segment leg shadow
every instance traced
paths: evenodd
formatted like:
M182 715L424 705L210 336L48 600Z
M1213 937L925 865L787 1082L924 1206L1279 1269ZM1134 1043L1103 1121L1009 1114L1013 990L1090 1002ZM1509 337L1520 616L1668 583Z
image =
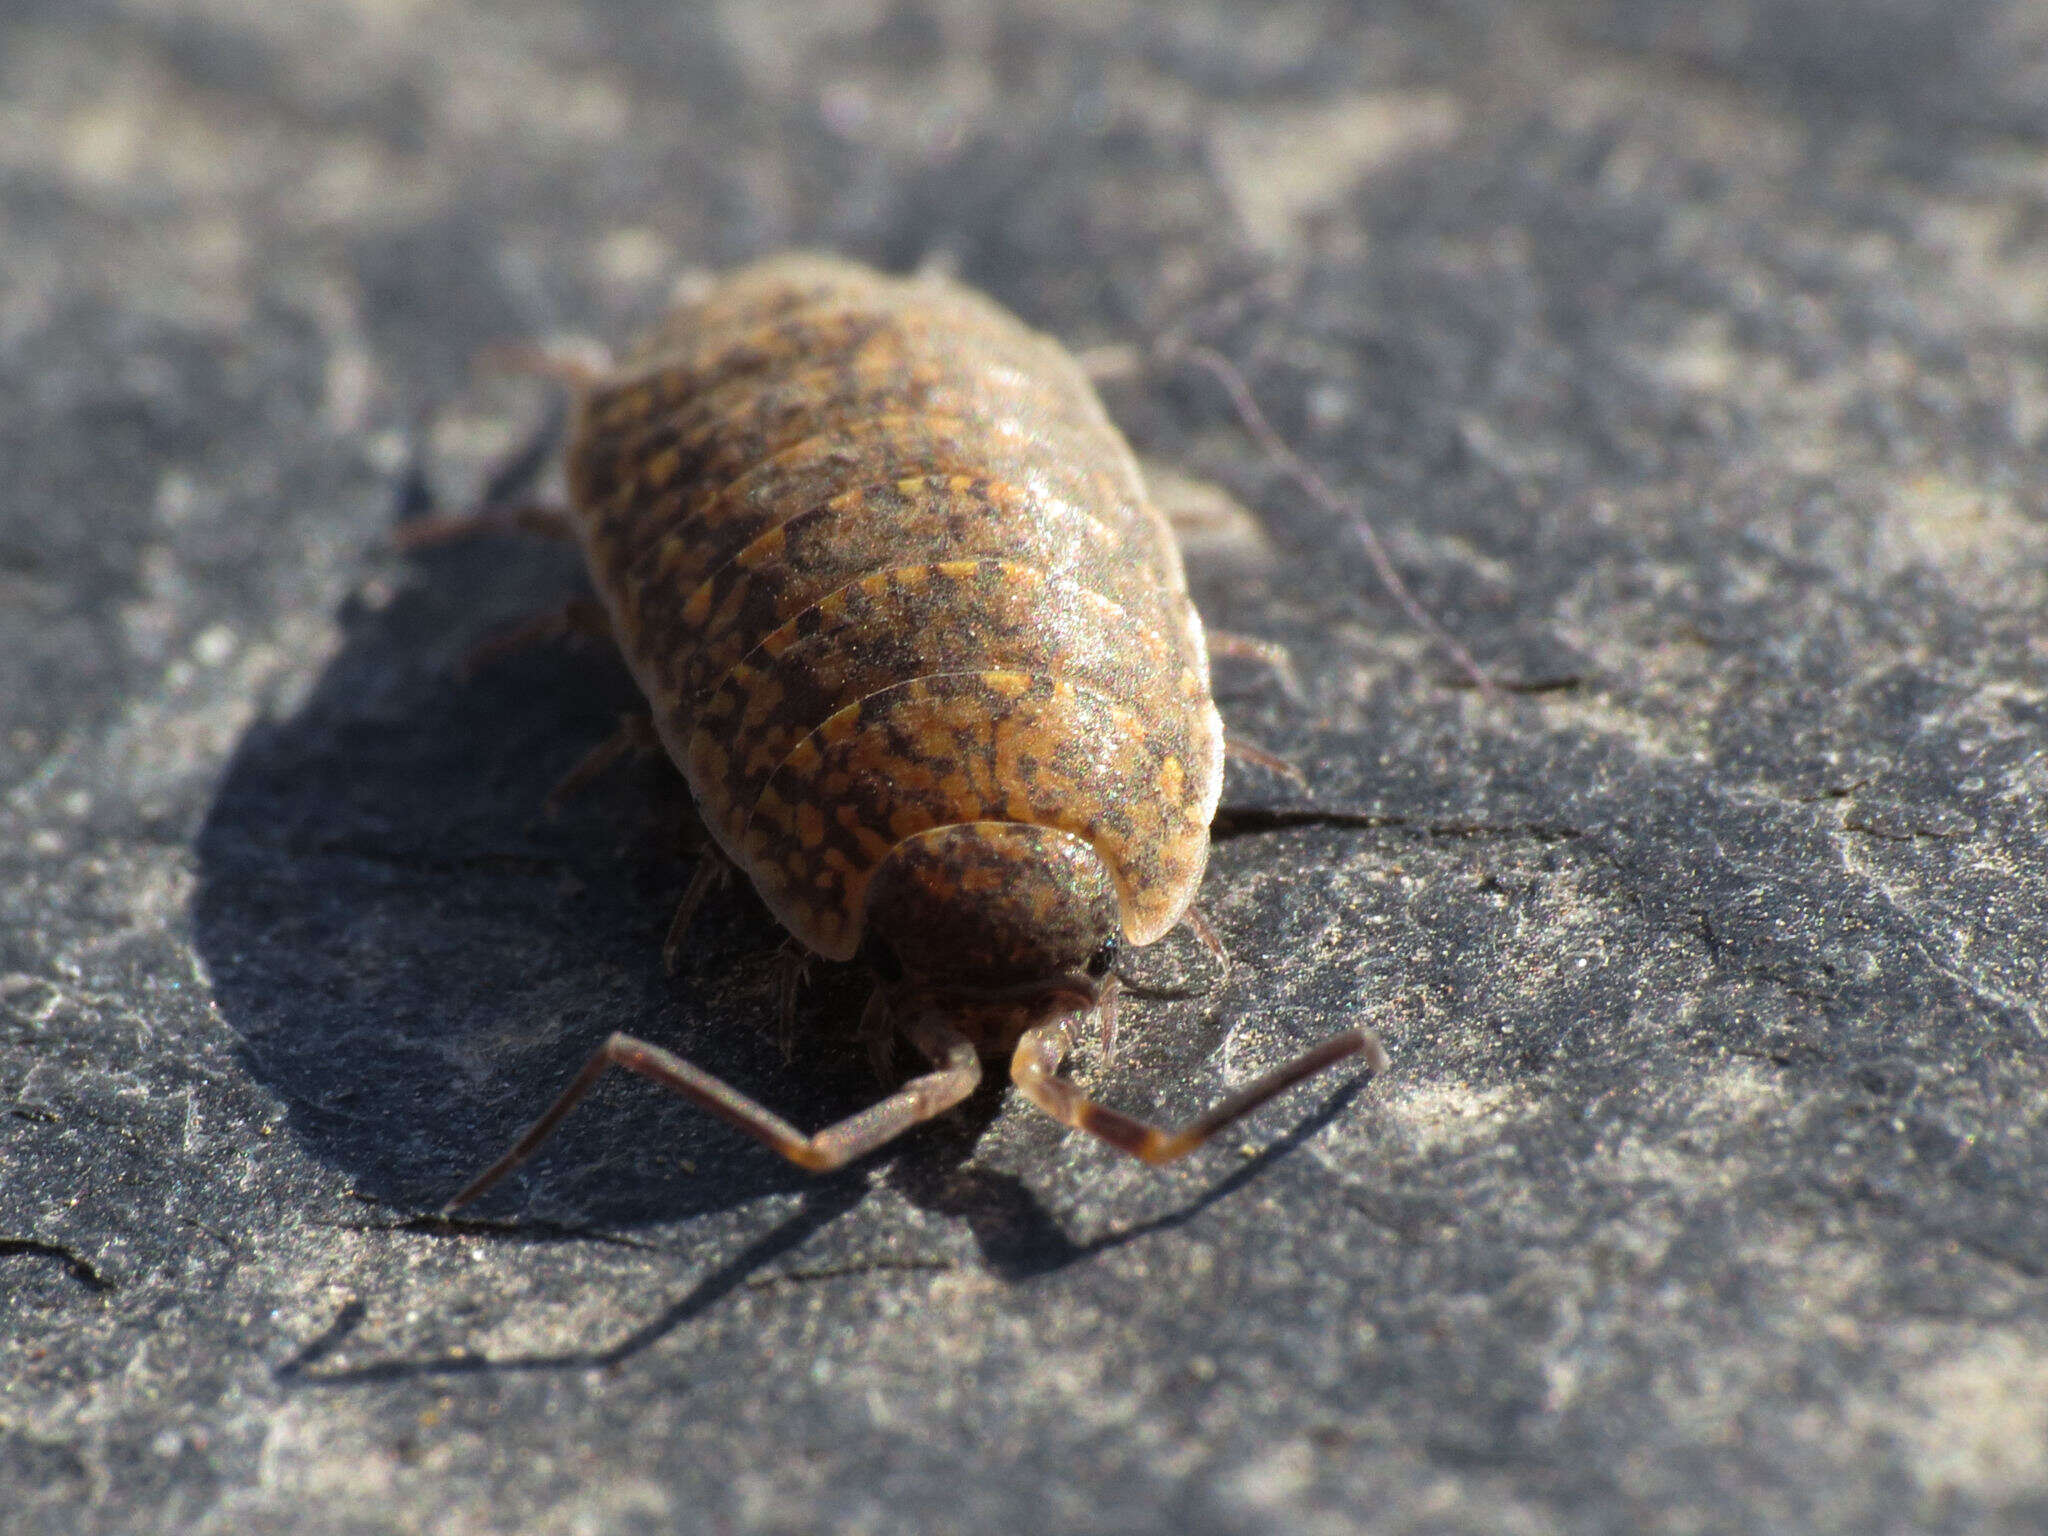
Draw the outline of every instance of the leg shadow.
M1180 1209L1077 1243L1023 1180L1006 1173L968 1166L965 1160L997 1110L1005 1083L986 1083L963 1110L981 1117L968 1134L943 1144L952 1156L905 1158L891 1167L889 1185L921 1209L967 1222L986 1263L998 1277L1013 1283L1049 1274L1148 1236L1182 1227L1249 1184L1336 1119L1372 1079L1366 1072L1339 1087L1288 1131Z
M795 1250L861 1203L868 1189L859 1179L840 1177L814 1184L807 1190L797 1211L697 1282L686 1294L611 1344L597 1348L493 1357L455 1351L409 1359L385 1359L344 1367L324 1367L321 1362L336 1352L367 1315L361 1302L350 1301L329 1328L275 1370L277 1380L290 1385L331 1387L423 1379L612 1368L635 1356L707 1312L777 1259Z

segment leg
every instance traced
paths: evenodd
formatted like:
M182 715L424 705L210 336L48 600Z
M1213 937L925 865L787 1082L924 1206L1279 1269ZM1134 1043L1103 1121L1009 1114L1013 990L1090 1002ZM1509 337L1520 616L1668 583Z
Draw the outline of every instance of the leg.
M1113 1063L1117 1055L1121 984L1113 974L1106 981L1093 1011L1099 1034L1099 1043L1105 1063Z
M1306 790L1309 784L1304 774L1292 763L1241 738L1225 735L1225 755L1250 763L1287 778Z
M1490 702L1500 698L1499 688L1466 648L1417 599L1399 573L1369 520L1357 506L1347 503L1280 435L1256 400L1240 368L1212 347L1173 339L1154 349L1163 363L1186 363L1207 372L1223 390L1242 426L1278 470L1333 520L1351 525L1382 586L1419 630L1432 639Z
M880 1085L887 1089L898 1081L894 1058L894 1048L897 1032L882 989L878 985L871 994L858 1027L859 1037L867 1050L872 1068Z
M660 742L653 729L651 717L643 713L622 714L618 726L612 734L591 748L551 789L545 802L548 815L557 814L562 806L596 779L626 758L660 750Z
M444 1215L472 1202L532 1154L612 1065L633 1071L685 1098L750 1135L799 1166L814 1172L832 1171L873 1150L915 1125L933 1118L969 1095L980 1080L980 1064L972 1044L949 1028L931 1021L919 1021L907 1031L916 1047L932 1061L936 1070L912 1080L883 1101L809 1137L734 1089L662 1048L623 1034L612 1034L558 1099L510 1149L445 1205Z
M1120 382L1143 376L1149 361L1145 350L1131 343L1108 343L1081 351L1075 358L1086 377L1095 384Z
M1232 964L1229 954L1220 937L1197 906L1191 903L1183 914L1182 921L1197 939L1219 963L1222 973L1218 986L1226 985L1232 973Z
M712 889L727 884L734 869L717 845L707 842L700 852L690 879L676 908L663 943L662 955L665 972L673 977L679 969L683 942L690 926L704 899Z
M567 411L556 401L525 442L489 471L473 511L411 519L394 530L393 541L400 550L410 552L485 534L530 534L563 542L575 542L576 517L568 507L530 502L531 488L555 450L567 420ZM610 370L609 358L581 359L527 345L500 349L486 348L475 361L480 369L538 374L580 389L602 381Z
M457 671L464 679L514 654L572 636L613 641L609 618L601 604L589 597L570 600L556 609L519 622L476 644L465 656Z
M1305 707L1309 699L1287 648L1279 642L1240 633L1212 629L1205 632L1209 656L1253 661L1269 670L1290 702Z
M615 374L615 364L608 351L600 344L586 339L565 342L554 346L517 342L486 345L475 355L471 366L476 372L539 378L579 391L594 388L606 382Z
M1500 687L1457 638L1449 633L1412 593L1363 510L1343 499L1283 438L1258 403L1241 369L1215 348L1185 339L1190 328L1184 325L1146 349L1124 344L1093 348L1080 354L1081 368L1093 383L1113 382L1143 375L1148 366L1189 365L1203 370L1222 388L1241 426L1279 472L1319 508L1338 522L1349 523L1383 588L1417 628L1441 648L1487 701L1500 699Z
M1170 1132L1100 1105L1056 1073L1068 1046L1069 1017L1027 1030L1020 1039L1011 1063L1012 1082L1039 1108L1069 1126L1090 1133L1149 1164L1159 1165L1186 1155L1230 1123L1295 1084L1352 1054L1363 1052L1375 1074L1386 1069L1387 1055L1375 1036L1362 1029L1349 1030L1322 1043L1222 1101L1181 1128Z
M392 532L393 545L402 552L410 553L485 535L527 534L573 544L576 537L573 515L568 508L532 503L477 511L415 518L402 524Z
M1118 992L1128 990L1138 996L1159 999L1184 999L1213 994L1228 983L1233 972L1233 964L1227 949L1199 907L1191 904L1183 913L1181 922L1218 963L1221 973L1213 983L1203 986L1168 986L1135 984L1119 980L1114 991L1105 990L1100 1008L1113 1002ZM1113 1060L1114 1018L1106 1016L1102 1022L1105 1060Z
M783 944L777 953L774 978L778 1009L778 1043L785 1062L793 1060L797 1003L802 990L808 982L811 956L796 940L790 939Z

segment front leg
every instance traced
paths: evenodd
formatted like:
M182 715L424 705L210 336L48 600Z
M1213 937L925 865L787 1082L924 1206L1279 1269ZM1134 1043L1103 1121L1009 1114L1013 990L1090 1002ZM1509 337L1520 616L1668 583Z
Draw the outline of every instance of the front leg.
M744 1094L665 1049L623 1033L615 1033L602 1044L551 1107L500 1157L442 1207L446 1215L475 1200L531 1156L613 1065L628 1069L687 1099L743 1131L798 1166L815 1173L836 1170L965 1099L978 1084L982 1070L973 1044L949 1027L932 1020L918 1020L905 1028L905 1034L935 1067L876 1104L809 1137Z
M1328 1039L1223 1100L1182 1127L1170 1131L1099 1104L1057 1073L1069 1043L1068 1018L1027 1030L1020 1039L1011 1063L1012 1082L1040 1109L1070 1127L1087 1132L1152 1166L1184 1157L1234 1121L1295 1084L1354 1054L1363 1053L1374 1074L1385 1071L1389 1060L1377 1037L1365 1029L1352 1029Z

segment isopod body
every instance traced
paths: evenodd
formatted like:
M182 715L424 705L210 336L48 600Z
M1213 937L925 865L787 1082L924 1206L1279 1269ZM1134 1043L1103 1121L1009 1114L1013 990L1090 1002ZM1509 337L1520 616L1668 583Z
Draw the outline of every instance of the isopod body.
M1235 1115L1331 1061L1377 1044L1359 1030L1336 1037L1172 1136L1093 1104L1056 1075L1069 1021L1108 1003L1116 945L1153 943L1187 916L1202 876L1222 779L1225 733L1211 695L1205 639L1168 520L1148 501L1136 462L1075 358L986 298L941 278L896 278L832 257L793 255L742 268L675 309L611 371L579 389L566 458L572 523L620 650L716 844L805 950L833 960L866 959L879 981L868 1024L905 1034L936 1067L863 1115L809 1138L675 1056L615 1035L541 1125L459 1197L467 1200L524 1156L608 1063L630 1067L696 1100L808 1167L834 1167L970 1092L984 1053L1013 1052L1012 1078L1047 1111L1152 1161L1179 1155Z
M798 941L827 959L852 959L866 934L870 885L891 856L992 863L1013 884L1069 880L1094 855L1114 892L1125 939L1148 944L1179 921L1199 883L1221 785L1223 728L1210 694L1204 641L1169 525L1145 498L1136 463L1072 356L978 295L935 279L893 279L829 258L785 258L744 270L668 319L608 382L582 397L569 452L570 489L588 565L666 749L686 776L710 833Z

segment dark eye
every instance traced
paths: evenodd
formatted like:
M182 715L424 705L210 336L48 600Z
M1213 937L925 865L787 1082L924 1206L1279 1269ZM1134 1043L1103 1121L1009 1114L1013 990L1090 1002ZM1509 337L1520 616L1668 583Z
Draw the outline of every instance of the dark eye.
M891 946L878 937L871 936L864 942L859 958L882 984L890 985L902 980L903 967L900 959Z
M1108 974L1115 962L1119 951L1119 940L1113 934L1090 956L1085 965L1085 972L1089 977L1098 979Z

